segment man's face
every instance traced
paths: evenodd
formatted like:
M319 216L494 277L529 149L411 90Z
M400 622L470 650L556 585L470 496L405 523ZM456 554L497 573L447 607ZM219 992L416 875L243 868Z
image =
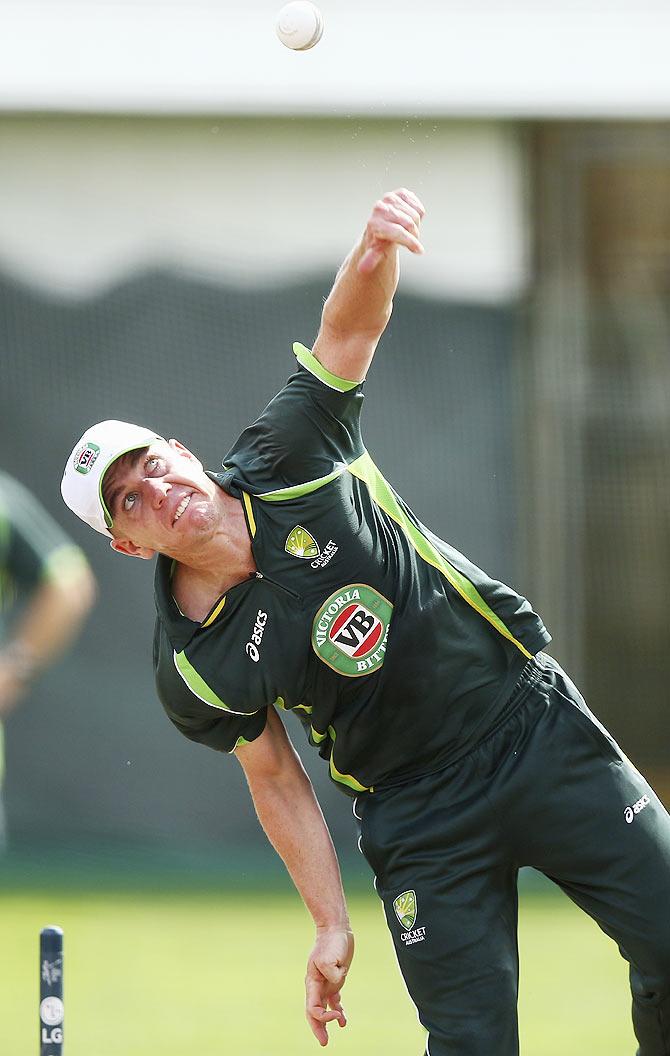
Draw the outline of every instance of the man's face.
M113 464L105 475L104 488L113 522L113 548L117 551L148 559L157 551L179 559L190 553L215 533L218 520L218 509L215 502L217 487L204 471L202 465L195 456L175 440L166 441L157 439L139 453L139 457L135 462Z

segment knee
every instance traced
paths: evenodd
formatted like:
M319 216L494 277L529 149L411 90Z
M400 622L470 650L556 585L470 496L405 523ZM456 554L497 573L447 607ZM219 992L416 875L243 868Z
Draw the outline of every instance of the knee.
M656 1007L661 1004L670 997L670 947L651 957L645 964L644 969L632 963L630 969L630 984L633 997L640 1004Z

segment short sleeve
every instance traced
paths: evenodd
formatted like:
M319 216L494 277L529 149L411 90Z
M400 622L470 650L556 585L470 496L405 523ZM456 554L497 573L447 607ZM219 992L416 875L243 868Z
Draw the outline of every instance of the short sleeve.
M87 563L82 551L76 546L31 493L15 480L4 474L0 478L0 541L2 566L21 590L30 590L44 578L62 582L76 577Z
M267 717L267 707L262 707L252 714L244 715L214 707L198 697L180 676L173 662L172 649L158 622L154 640L154 667L157 692L162 705L168 717L178 730L188 739L218 751L230 753L241 745L255 740L264 730Z
M301 485L327 476L353 461L365 451L360 422L363 399L363 383L347 381L328 372L304 345L295 344L294 349L298 363L298 370L268 405L256 421L244 431L223 460L224 469L239 471L252 493L261 494Z

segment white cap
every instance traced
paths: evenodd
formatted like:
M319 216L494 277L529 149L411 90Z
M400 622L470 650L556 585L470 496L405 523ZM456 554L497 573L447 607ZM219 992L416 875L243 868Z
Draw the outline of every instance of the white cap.
M102 486L104 475L115 460L127 452L148 446L156 439L164 439L156 433L146 428L117 420L106 420L87 429L73 449L65 467L61 485L61 492L66 505L80 518L97 531L111 538L112 518L103 501Z

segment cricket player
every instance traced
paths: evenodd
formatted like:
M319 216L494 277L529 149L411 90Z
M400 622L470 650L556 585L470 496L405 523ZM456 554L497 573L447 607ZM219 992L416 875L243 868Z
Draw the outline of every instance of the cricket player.
M306 975L306 1015L317 1040L325 1046L329 1022L347 1023L340 998L354 948L336 856L310 783L278 715L278 709L295 712L339 787L354 797L363 853L371 866L405 981L428 1035L429 1056L512 1056L517 1053L517 873L528 864L546 873L616 941L630 964L634 1022L641 1056L670 1055L670 819L654 793L592 714L572 682L545 651L551 636L526 599L485 573L422 524L380 473L364 444L360 425L364 378L392 310L401 247L420 255L423 208L415 194L400 188L375 203L362 237L337 274L313 349L294 345L298 369L257 420L234 442L218 472L205 472L194 453L144 427L109 420L87 429L67 461L61 488L66 503L124 554L147 560L157 554L154 659L158 693L169 718L186 737L239 758L260 820L314 919L316 936Z
M76 635L94 600L95 582L84 554L66 535L32 494L21 483L0 471L0 720L4 720L15 708L32 680L47 666L61 655ZM6 843L4 809L0 800L0 848ZM0 786L4 768L2 728L0 724Z

